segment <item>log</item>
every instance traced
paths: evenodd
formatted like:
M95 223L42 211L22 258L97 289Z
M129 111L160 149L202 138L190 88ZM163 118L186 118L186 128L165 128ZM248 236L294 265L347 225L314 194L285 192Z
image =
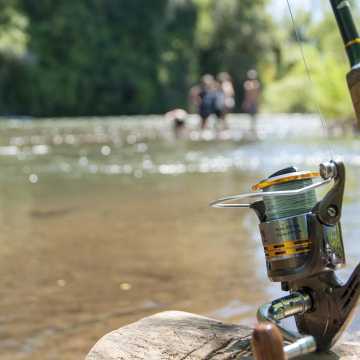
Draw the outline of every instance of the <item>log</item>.
M153 315L107 334L96 343L87 356L85 360L219 360L242 359L252 359L250 343L252 328L231 324L225 324L219 321L201 316L183 312L170 311ZM351 339L344 337L330 353L313 354L303 357L304 360L333 360L338 359L345 360L360 359L360 341L353 335Z

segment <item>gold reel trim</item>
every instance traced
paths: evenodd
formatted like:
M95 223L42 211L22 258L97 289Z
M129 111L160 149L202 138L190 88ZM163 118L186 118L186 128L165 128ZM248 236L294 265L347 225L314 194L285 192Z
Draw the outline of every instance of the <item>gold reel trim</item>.
M288 182L300 180L316 178L320 177L320 172L316 171L305 171L301 172L298 172L279 176L263 180L260 182L252 186L252 190L255 191L262 190L271 186Z
M266 258L273 258L281 256L293 255L306 253L311 251L311 247L312 243L310 240L297 240L295 241L286 241L280 244L271 244L264 247L265 253Z

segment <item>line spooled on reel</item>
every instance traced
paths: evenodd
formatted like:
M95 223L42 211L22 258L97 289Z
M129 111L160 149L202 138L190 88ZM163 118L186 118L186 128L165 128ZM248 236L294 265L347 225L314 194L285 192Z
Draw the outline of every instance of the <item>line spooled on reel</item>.
M335 271L345 265L345 253L340 222L345 184L345 166L341 161L331 161L320 164L318 171L299 171L293 167L288 167L277 172L252 187L253 192L221 198L210 205L219 208L249 208L254 210L259 220L259 228L265 255L268 278L272 281L280 283L283 290L290 294L263 305L259 308L257 317L260 322L271 322L277 325L283 336L292 343L284 347L284 352L289 359L315 351L325 351L331 348L345 329L352 316L354 310L360 296L360 263L355 269L346 283L339 282ZM330 0L352 69L347 76L347 80L358 122L360 128L360 37L352 17L350 3L344 0ZM292 316L296 319L297 331L291 331L280 324L282 320ZM332 185L323 198L318 200L315 190L325 184ZM300 46L306 69L311 80L309 71L301 45ZM289 0L287 0L291 16L294 21Z

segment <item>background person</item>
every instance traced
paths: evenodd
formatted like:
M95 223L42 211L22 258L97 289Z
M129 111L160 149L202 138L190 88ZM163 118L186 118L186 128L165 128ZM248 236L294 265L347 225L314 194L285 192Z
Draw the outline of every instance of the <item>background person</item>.
M220 85L220 87L224 95L224 99L225 109L227 113L231 112L234 109L235 105L235 92L231 77L228 72L222 72L217 75L217 79Z
M173 127L174 133L176 138L180 137L184 133L186 125L186 118L188 117L188 113L183 109L178 108L170 111L165 114L165 119L171 122Z
M214 113L214 104L216 97L216 83L214 78L211 74L207 74L202 76L199 89L198 100L199 105L198 110L201 120L201 129L206 129L208 119L211 114Z
M222 72L217 75L217 89L214 109L215 114L222 123L223 124L223 128L227 128L226 119L227 114L232 111L235 105L235 93L231 78L229 74L225 72Z
M258 80L258 75L256 70L252 69L247 72L247 79L244 83L244 100L242 106L243 110L251 116L251 124L252 132L256 135L256 120L258 111L259 103L261 92L260 82Z

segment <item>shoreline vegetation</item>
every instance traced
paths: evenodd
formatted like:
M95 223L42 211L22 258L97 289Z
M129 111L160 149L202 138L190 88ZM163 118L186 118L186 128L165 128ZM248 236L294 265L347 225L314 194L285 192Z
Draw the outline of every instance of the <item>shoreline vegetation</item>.
M188 108L188 91L196 82L200 74L227 71L232 75L237 96L235 112L240 112L244 93L242 85L249 68L257 68L263 91L262 106L264 112L298 112L311 113L319 105L327 118L345 120L353 118L351 103L343 77L349 68L329 4L319 2L315 13L296 8L297 31L312 72L313 83L309 82L302 62L294 30L287 16L274 16L271 9L277 9L270 0L230 0L223 2L212 0L157 0L149 2L144 0L124 1L108 0L100 3L92 1L65 2L2 0L3 10L0 19L0 114L23 115L39 117L96 116L164 113L173 108Z

